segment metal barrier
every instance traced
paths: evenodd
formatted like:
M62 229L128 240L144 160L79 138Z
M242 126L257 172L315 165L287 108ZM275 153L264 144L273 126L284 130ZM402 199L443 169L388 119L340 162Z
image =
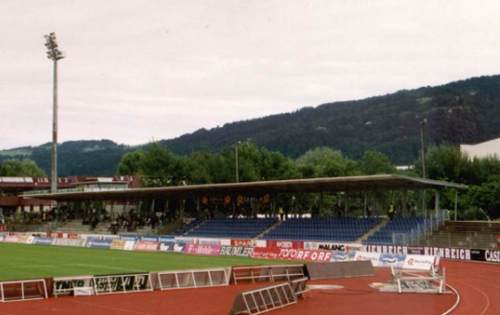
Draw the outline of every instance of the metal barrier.
M233 306L230 312L230 315L245 314L252 315L259 314L282 308L293 304L297 303L297 299L289 283L283 283L243 292L236 297L234 301Z
M235 285L240 280L250 280L254 284L256 280L261 281L269 281L273 282L277 280L282 280L291 281L292 279L304 277L304 265L299 265L280 265L258 266L241 266L232 268L233 278Z
M139 273L137 274L113 275L94 276L93 280L94 282L94 291L96 295L109 294L123 293L142 292L152 291L154 290L151 279L151 275L148 273Z
M3 302L21 301L34 300L44 299L48 298L47 287L45 279L35 279L31 280L8 281L0 282L0 301Z
M84 276L66 277L61 277L53 278L53 295L56 297L63 295L94 295L94 288L95 286L94 281L94 277L89 275Z
M157 276L159 288L162 290L166 290L188 288L198 288L205 287L224 286L229 285L229 281L230 269L222 268L216 268L212 269L201 269L191 270L158 272Z

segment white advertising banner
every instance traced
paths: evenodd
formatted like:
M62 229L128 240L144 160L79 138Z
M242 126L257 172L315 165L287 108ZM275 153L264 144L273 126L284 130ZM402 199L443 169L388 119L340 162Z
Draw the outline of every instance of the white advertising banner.
M431 267L436 264L436 256L420 255L407 255L403 265L403 269L429 271L433 268Z

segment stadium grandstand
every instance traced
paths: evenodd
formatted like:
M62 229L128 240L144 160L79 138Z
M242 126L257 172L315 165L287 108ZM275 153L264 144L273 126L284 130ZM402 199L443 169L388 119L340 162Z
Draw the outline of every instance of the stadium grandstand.
M100 222L88 222L83 230L79 230L80 220L53 227L55 231L76 230L83 233L93 231L118 233L163 234L197 237L223 237L249 239L300 240L339 242L361 242L365 244L413 244L422 240L422 236L439 228L446 213L439 208L439 192L444 189L461 190L467 186L453 183L395 175L360 176L217 184L158 187L114 187L110 189L87 189L63 188L54 194L43 191L30 191L22 195L23 198L32 198L55 201L71 210L75 205L92 203L111 204L122 203L123 207L114 208L104 207L105 214L83 213L86 217L96 218ZM435 195L434 209L420 209L411 213L405 203L394 219L390 220L384 207L374 212L365 200L363 209L350 209L347 204L349 195L358 196L371 191L391 193L397 191L420 190L432 190ZM314 194L319 197L315 210L314 205L299 212L288 204L279 203L283 196ZM336 211L325 216L319 214L325 206L323 200L325 195L337 197L340 203L344 199L344 206L335 205Z

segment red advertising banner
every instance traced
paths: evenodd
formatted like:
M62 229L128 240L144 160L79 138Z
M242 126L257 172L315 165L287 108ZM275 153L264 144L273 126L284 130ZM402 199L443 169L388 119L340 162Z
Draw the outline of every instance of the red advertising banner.
M159 246L159 242L153 241L137 241L134 248L136 250L151 251L155 251L157 250Z
M7 226L4 224L0 224L0 232L8 231L7 230Z
M267 247L270 248L290 249L304 249L304 242L302 241L288 241L272 240L268 240L267 243Z
M330 262L331 257L332 255L331 251L319 250L314 250L292 249L280 249L278 258L281 259L299 260L303 260L317 262Z
M332 255L332 251L316 250L292 249L281 249L276 247L272 248L261 248L255 247L252 256L253 258L270 259L295 260L309 261L316 262L330 262Z
M231 246L240 246L247 247L252 246L252 240L246 239L231 239Z
M221 247L220 245L202 245L190 243L184 247L184 252L188 254L209 255L215 256L219 255Z
M278 259L279 254L281 249L275 248L255 247L253 251L252 256L253 258L264 259Z

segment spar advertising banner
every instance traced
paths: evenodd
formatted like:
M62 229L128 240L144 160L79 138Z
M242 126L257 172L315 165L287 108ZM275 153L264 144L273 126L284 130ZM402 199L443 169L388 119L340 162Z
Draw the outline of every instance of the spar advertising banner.
M53 238L47 237L33 237L32 242L32 244L43 245L52 245L55 240Z
M232 246L253 247L253 244L252 240L246 239L231 239L230 244Z
M154 251L158 250L159 246L160 243L158 241L154 241L143 240L135 242L134 250L147 251Z
M254 248L253 247L235 246L221 246L221 249L219 255L222 256L230 256L247 257L251 257L253 253Z
M221 246L219 245L203 245L199 244L189 243L184 248L184 253L190 254L209 255L214 256L218 256L220 252Z

